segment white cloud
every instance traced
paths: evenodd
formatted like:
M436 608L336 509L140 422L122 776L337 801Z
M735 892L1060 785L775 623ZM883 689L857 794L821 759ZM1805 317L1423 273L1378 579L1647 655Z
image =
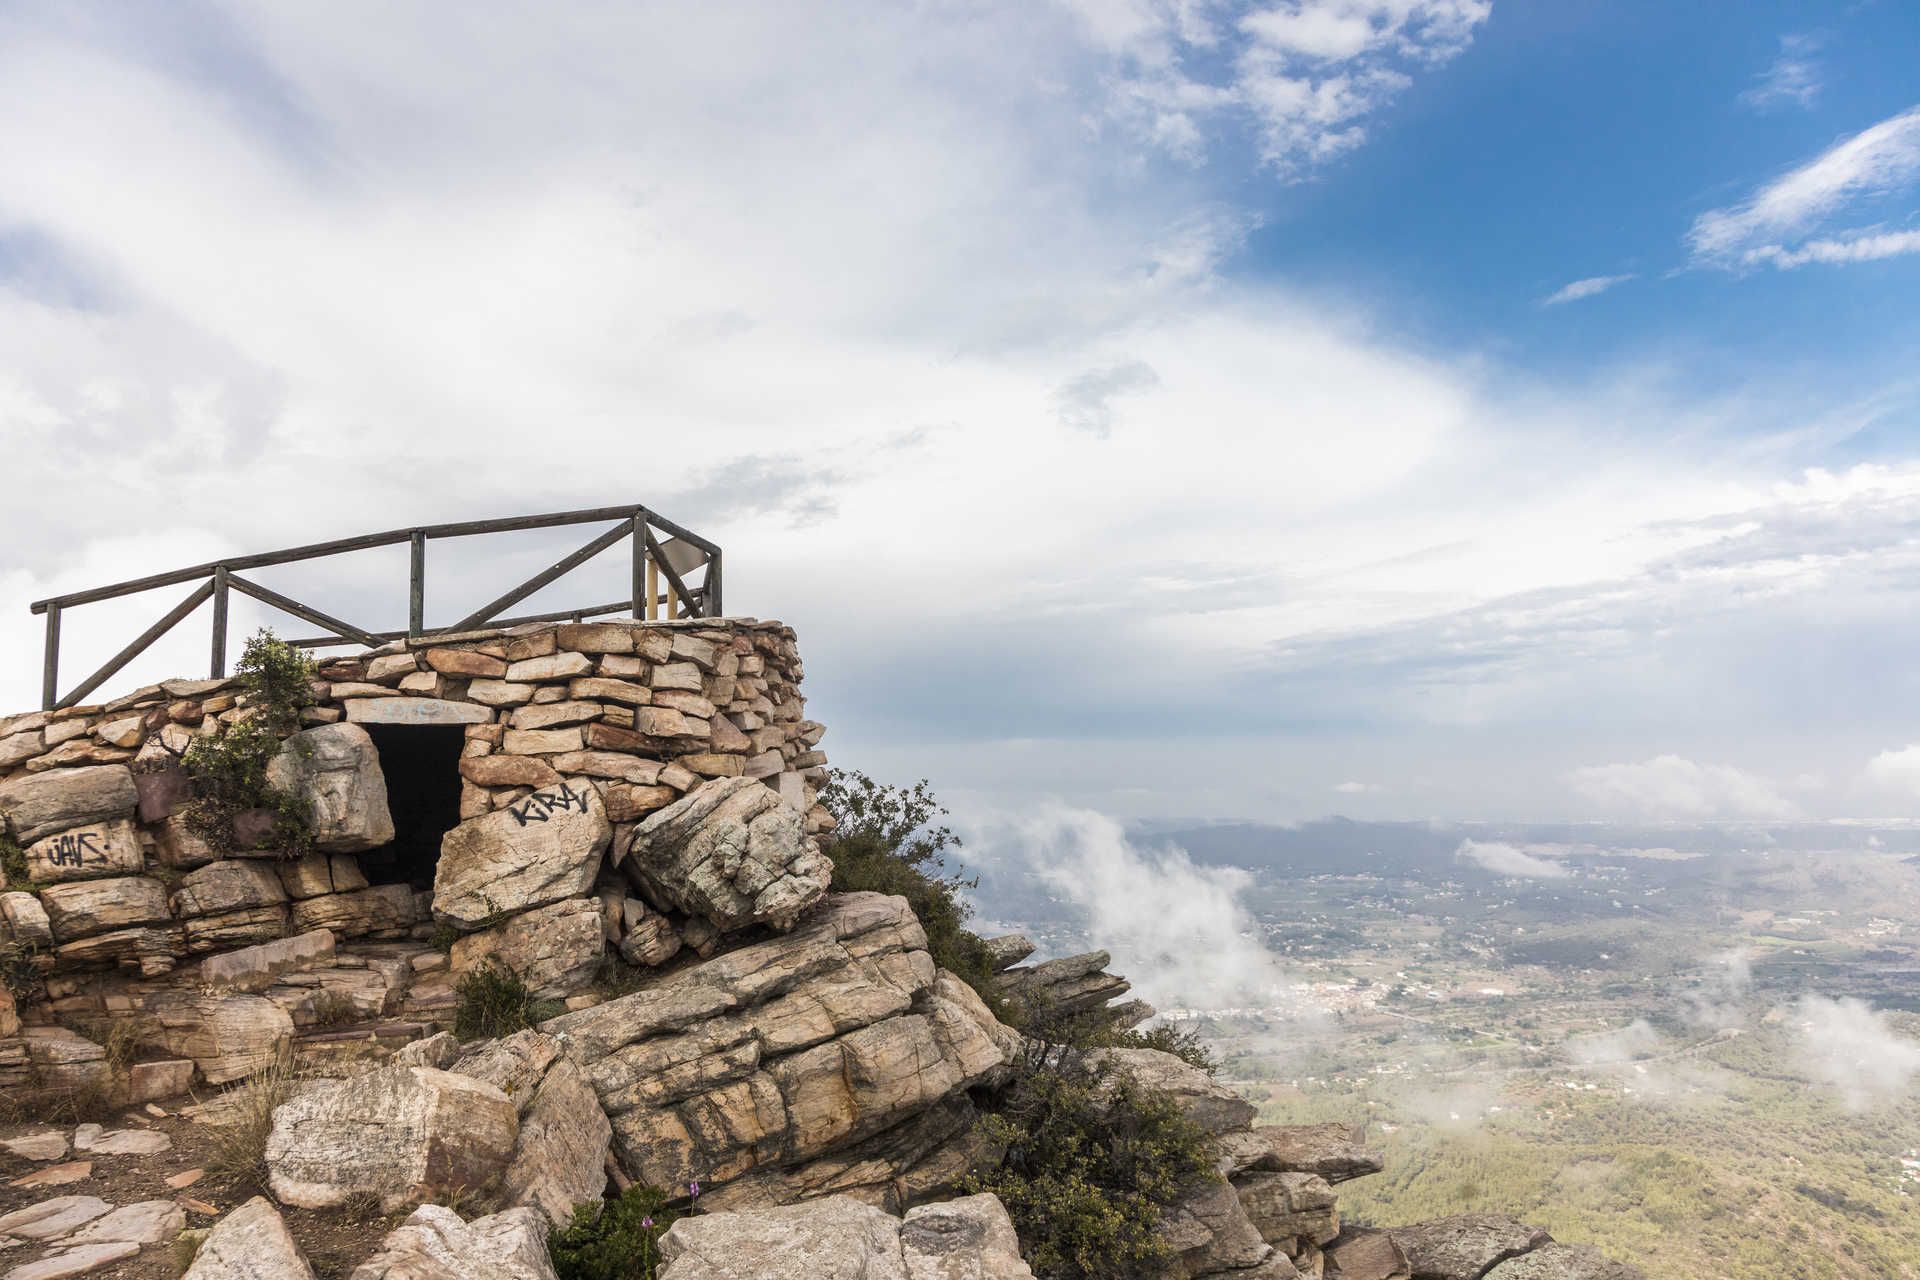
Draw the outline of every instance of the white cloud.
M1519 847L1504 842L1482 842L1468 839L1462 841L1454 853L1457 860L1474 864L1500 875L1527 878L1565 878L1571 874L1564 865L1534 855Z
M71 5L12 6L0 20L0 152L34 181L0 184L0 229L32 266L0 281L0 445L9 483L0 586L0 709L35 704L40 628L27 600L209 558L409 523L642 500L725 544L731 606L797 626L837 758L1013 795L1058 793L1131 812L1312 816L1350 779L1404 778L1369 806L1546 805L1572 763L1645 755L1566 733L1594 707L1596 662L1637 690L1662 673L1642 649L1689 625L1812 600L1895 631L1912 605L1920 467L1869 467L1798 482L1813 437L1859 430L1900 405L1872 398L1806 413L1765 393L1703 402L1631 370L1589 384L1522 380L1479 352L1403 342L1386 316L1231 268L1255 218L1194 170L1152 158L1107 115L1157 31L1177 72L1189 55L1233 82L1256 37L1310 79L1420 73L1476 31L1484 6L1293 6L1288 13L1369 13L1368 27L1241 29L1241 8L1144 3L1110 6L1110 29L1050 7L791 5L639 11L554 4L532 20L447 25L430 7L203 6L189 19L76 20ZM428 619L448 622L586 539L431 548ZM266 582L367 626L404 620L404 553L304 579L263 572ZM80 675L172 603L156 598L68 613L66 672ZM204 614L126 671L109 692L203 666ZM533 609L618 597L625 569L610 556L528 604ZM1232 749L1168 751L1168 741L1226 727ZM1529 717L1548 730L1456 736ZM1234 105L1194 109L1216 134Z
M1890 232L1862 229L1835 237L1808 240L1791 249L1776 245L1763 245L1746 251L1742 260L1749 264L1763 264L1788 269L1812 263L1838 265L1878 260L1920 251L1920 230Z
M1812 107L1822 88L1818 64L1812 56L1822 42L1816 37L1805 35L1787 35L1780 38L1781 53L1752 86L1738 97L1741 104L1762 111L1791 105L1803 109Z
M1920 802L1920 744L1912 744L1901 748L1884 750L1873 757L1866 766L1865 779L1869 786L1900 799Z
M988 822L968 839L969 863L1029 867L1054 894L1083 913L1087 935L1113 954L1113 970L1129 977L1138 993L1159 1007L1269 1007L1292 1004L1291 981L1260 940L1261 934L1240 896L1252 883L1251 874L1238 868L1200 866L1177 846L1144 848L1131 842L1118 822L1090 811L1050 804L1026 816Z
M1815 1080L1838 1091L1845 1106L1858 1112L1907 1097L1915 1076L1920 1073L1920 1043L1895 1031L1884 1013L1876 1011L1859 999L1807 996L1796 1007L1800 1064Z
M1332 788L1336 792L1343 795L1360 795L1378 792L1384 789L1378 784L1354 780L1347 780L1337 784Z
M1771 782L1729 765L1700 764L1678 755L1666 754L1641 762L1578 767L1568 777L1576 793L1609 816L1643 820L1779 819L1796 816L1799 811Z
M1920 173L1920 107L1911 108L1839 141L1816 158L1761 186L1742 204L1703 213L1695 220L1687 239L1695 261L1720 266L1749 265L1787 259L1778 265L1795 265L1791 258L1805 235L1855 202L1908 189ZM1829 242L1838 246L1851 243L1857 233L1846 233Z
M1195 160L1207 150L1210 132L1225 122L1250 121L1264 162L1282 174L1300 174L1365 142L1367 121L1411 83L1411 72L1441 65L1467 49L1477 28L1491 16L1491 0L1286 0L1248 4L1222 0L1065 0L1118 64L1109 111L1134 135L1176 155Z
M1590 277L1570 282L1544 299L1542 304L1548 306L1559 305L1595 296L1608 290L1619 284L1632 280L1636 276L1629 274Z

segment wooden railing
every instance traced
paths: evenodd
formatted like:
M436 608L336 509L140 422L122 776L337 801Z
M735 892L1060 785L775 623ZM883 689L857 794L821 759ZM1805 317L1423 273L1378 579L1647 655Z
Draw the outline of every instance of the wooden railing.
M721 547L641 506L623 506L393 530L273 552L241 556L34 602L30 610L47 618L41 705L48 710L74 706L207 601L213 602L210 675L218 679L226 674L228 594L235 591L326 630L327 634L290 641L303 649L356 644L373 646L404 637L420 637L529 622L575 620L627 611L635 618L721 615ZM424 622L426 546L432 540L603 522L617 522L582 547L450 626L427 628ZM411 543L408 626L404 631L366 631L241 576L241 571L326 557L402 543ZM62 696L57 692L62 614L73 607L199 580L197 585L173 608L86 679ZM631 597L609 603L547 613L503 618L506 610L624 539L631 542ZM688 579L704 568L697 585Z

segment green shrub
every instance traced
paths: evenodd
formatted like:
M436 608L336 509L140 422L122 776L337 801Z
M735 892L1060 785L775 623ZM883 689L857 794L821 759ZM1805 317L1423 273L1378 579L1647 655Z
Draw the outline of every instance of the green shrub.
M576 1206L569 1226L550 1231L549 1254L560 1280L654 1280L659 1257L658 1240L681 1214L669 1207L666 1194L653 1187L635 1185L615 1199Z
M1217 1177L1211 1136L1187 1118L1173 1098L1140 1089L1126 1078L1093 1069L1078 1051L1052 1049L1029 1058L982 1125L987 1136L1006 1151L999 1163L968 1178L964 1190L998 1194L1012 1218L1027 1258L1040 1280L1141 1280L1163 1274L1171 1257L1160 1230L1161 1212L1203 1181Z
M5 832L0 830L0 886L16 891L31 891L27 863L24 849Z
M524 1029L564 1012L564 1003L549 999L537 999L517 975L488 962L480 965L461 977L456 986L458 1001L454 1025L455 1036L462 1040L501 1037Z
M904 896L928 935L930 953L937 964L967 981L1003 1020L1009 1013L994 983L991 956L982 940L963 926L972 912L962 895L979 881L946 871L945 852L962 844L950 828L935 821L946 814L923 779L911 788L890 787L856 771L835 770L819 798L838 823L825 845L833 866L831 888L837 892L868 891Z
M244 720L222 724L213 734L195 738L182 761L192 781L193 797L185 812L186 826L219 853L233 850L235 818L249 810L267 810L276 815L270 841L285 857L298 858L311 849L310 817L301 798L273 787L267 779L267 767L280 750L284 738L298 729L301 710L313 702L314 663L308 656L263 630L250 639L235 669L250 712Z
M10 938L0 938L0 984L19 1005L26 1005L40 993L41 973L37 961L38 953L37 948Z

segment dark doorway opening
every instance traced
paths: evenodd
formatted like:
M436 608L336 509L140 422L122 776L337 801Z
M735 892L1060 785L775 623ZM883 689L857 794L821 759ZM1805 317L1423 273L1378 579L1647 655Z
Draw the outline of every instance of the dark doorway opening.
M384 775L395 832L393 843L359 854L359 864L370 884L408 884L419 890L432 887L443 835L458 824L461 786L459 763L464 745L464 730L461 726L364 724L376 747Z

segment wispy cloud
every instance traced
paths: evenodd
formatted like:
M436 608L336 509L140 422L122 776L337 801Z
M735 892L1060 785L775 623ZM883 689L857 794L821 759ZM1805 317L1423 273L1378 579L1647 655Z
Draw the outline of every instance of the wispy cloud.
M1791 106L1805 109L1812 105L1823 87L1818 64L1812 56L1820 47L1821 41L1817 35L1790 34L1780 37L1780 55L1738 99L1743 106L1762 111Z
M1777 819L1795 816L1799 809L1767 780L1729 765L1704 764L1670 753L1641 762L1586 766L1572 771L1568 779L1576 792L1609 815L1644 820Z
M1570 282L1542 300L1542 305L1555 306L1596 296L1636 277L1633 273L1590 277Z
M1209 136L1223 121L1251 125L1261 157L1276 172L1297 176L1364 143L1368 119L1412 83L1412 72L1444 64L1464 50L1492 11L1491 0L1296 0L1249 4L1223 0L1142 0L1118 5L1095 0L1066 0L1116 61L1111 112L1132 134L1165 151L1196 161L1208 150Z
M1101 437L1110 434L1117 413L1116 401L1126 395L1150 390L1159 385L1160 378L1151 366L1137 359L1126 359L1114 364L1080 373L1061 386L1054 396L1057 415L1063 425Z
M1810 264L1845 264L1878 260L1920 251L1920 230L1896 231L1861 230L1836 237L1811 240L1791 249L1776 245L1765 245L1749 251L1743 259L1750 263L1762 263L1785 269Z
M1849 1110L1860 1111L1907 1096L1914 1077L1920 1073L1920 1043L1897 1033L1886 1017L1859 999L1806 996L1797 1007L1801 1067L1817 1081L1836 1089Z
M1761 265L1792 266L1814 261L1862 261L1914 250L1899 232L1889 238L1870 228L1841 231L1816 240L1806 239L1823 224L1860 201L1907 191L1920 176L1920 107L1913 107L1838 142L1817 157L1762 185L1743 203L1700 214L1686 238L1696 264L1733 268Z

